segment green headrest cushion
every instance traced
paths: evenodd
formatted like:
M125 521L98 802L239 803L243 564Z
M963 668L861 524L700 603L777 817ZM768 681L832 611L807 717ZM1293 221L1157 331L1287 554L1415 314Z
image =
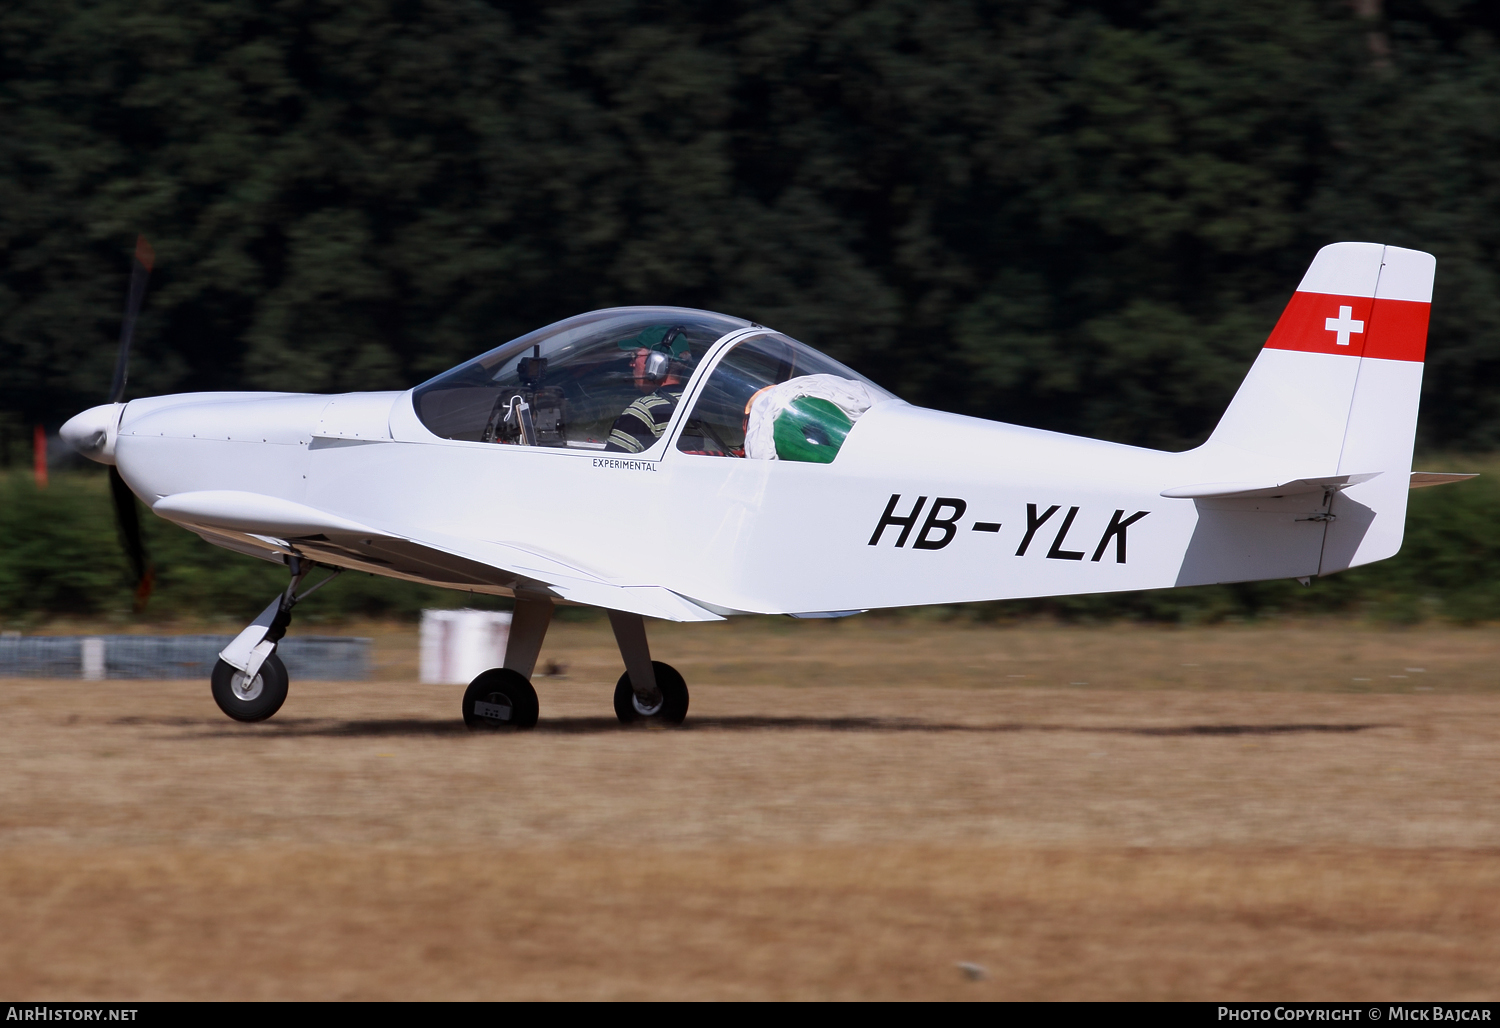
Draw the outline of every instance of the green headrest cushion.
M773 437L778 457L783 460L820 463L831 463L837 454L853 424L851 418L840 408L829 400L804 396L793 400L775 419L773 426Z

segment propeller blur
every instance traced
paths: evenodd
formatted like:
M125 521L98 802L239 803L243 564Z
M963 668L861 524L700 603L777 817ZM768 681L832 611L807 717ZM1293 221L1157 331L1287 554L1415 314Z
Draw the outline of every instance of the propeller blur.
M154 263L154 251L143 235L137 238L127 302L121 330L116 363L108 403L73 418L62 429L63 438L84 456L109 464L109 482L117 529L131 569L136 614L143 610L150 596L155 574L144 543L135 498L112 459L114 435L124 408L123 399L127 383L128 361L136 323L143 303L147 282Z

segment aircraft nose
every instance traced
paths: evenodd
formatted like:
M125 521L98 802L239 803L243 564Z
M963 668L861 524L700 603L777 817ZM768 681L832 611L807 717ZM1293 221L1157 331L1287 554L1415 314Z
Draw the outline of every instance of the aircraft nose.
M61 437L83 456L100 463L115 464L114 452L120 417L125 404L114 403L97 406L76 415L65 423L60 430Z

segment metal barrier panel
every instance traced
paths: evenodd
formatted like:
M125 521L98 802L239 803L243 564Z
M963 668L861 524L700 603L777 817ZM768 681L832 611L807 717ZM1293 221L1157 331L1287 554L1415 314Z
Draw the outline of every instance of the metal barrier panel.
M79 637L2 637L0 641L0 676L13 677L49 677L80 678L82 674L82 646Z
M169 636L164 637L118 635L105 637L105 678L114 679L208 679L218 654L234 637L215 635Z
M227 635L138 636L133 634L95 637L58 636L0 637L0 677L37 677L82 678L84 673L84 638L95 638L103 640L105 679L208 679L220 652L234 637ZM276 650L294 680L362 680L368 676L369 638L296 636L283 639Z
M298 636L285 638L278 646L277 652L281 657L292 679L329 680L362 680L368 677L369 638Z

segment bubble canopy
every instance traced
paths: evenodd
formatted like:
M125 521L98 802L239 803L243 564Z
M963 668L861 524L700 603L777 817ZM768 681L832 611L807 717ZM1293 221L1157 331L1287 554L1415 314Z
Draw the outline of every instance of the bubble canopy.
M644 392L635 361L641 351L660 353L663 374L659 381L666 389L691 377L714 342L732 332L752 326L749 321L705 311L667 307L628 307L591 312L554 323L510 341L415 388L413 400L418 418L436 435L450 439L489 442L524 442L543 446L604 449L615 419ZM517 430L518 415L504 419L519 407L518 396L529 408L536 434L525 440Z
M726 336L741 332L743 337L718 359L689 416L676 448L694 454L827 461L833 458L843 433L869 404L892 395L849 369L795 340L747 321L706 311L668 307L613 308L576 316L519 337L416 387L413 398L416 415L433 434L453 440L641 453L666 434L684 396L702 374L709 351ZM790 404L811 415L807 403L842 401L846 415L831 412L837 425L793 425L782 409Z

